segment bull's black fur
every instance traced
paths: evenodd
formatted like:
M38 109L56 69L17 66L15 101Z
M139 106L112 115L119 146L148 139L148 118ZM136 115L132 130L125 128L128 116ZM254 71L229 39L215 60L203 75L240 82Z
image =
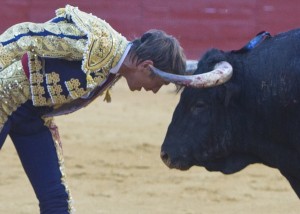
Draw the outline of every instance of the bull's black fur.
M300 30L294 30L273 36L249 52L226 52L215 49L208 51L199 61L196 73L203 73L212 70L216 62L227 61L233 66L233 76L228 82L220 86L205 89L185 88L181 95L180 101L175 111L164 142L162 146L162 159L171 167L178 168L184 170L194 165L203 166L210 171L220 171L227 174L237 172L252 163L261 163L278 169L288 180L298 196L300 198Z

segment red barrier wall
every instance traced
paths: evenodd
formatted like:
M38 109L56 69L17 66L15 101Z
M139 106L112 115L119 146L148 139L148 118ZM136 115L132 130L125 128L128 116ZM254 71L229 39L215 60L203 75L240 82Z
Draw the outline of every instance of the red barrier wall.
M71 0L67 1L63 0L1 0L0 17L0 30L3 31L11 25L22 21L42 22L46 21L54 16L54 10L61 7L64 7L67 3L78 7L86 12L90 12L99 17L104 19L108 22L117 30L129 39L132 39L148 29L153 28L162 29L178 38L186 52L188 57L198 59L208 48L215 47L226 50L237 49L244 45L250 39L262 30L266 30L274 34L294 28L298 27L300 6L299 1L293 0L286 1L280 0L181 0L84 0Z

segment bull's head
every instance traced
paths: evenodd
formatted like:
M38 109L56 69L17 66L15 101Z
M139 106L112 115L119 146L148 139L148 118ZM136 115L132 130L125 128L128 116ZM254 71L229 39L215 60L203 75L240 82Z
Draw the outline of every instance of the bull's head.
M233 94L232 87L224 86L229 84L223 84L231 78L233 68L228 62L222 61L214 65L212 70L208 72L205 70L210 66L202 66L203 62L200 61L197 69L193 75L183 76L171 74L152 68L155 73L167 81L186 86L181 95L180 101L176 108L164 142L161 149L161 158L168 167L182 170L186 170L194 165L203 166L212 171L221 171L224 173L233 173L243 168L250 163L255 161L253 158L243 154L235 153L232 143L232 134L234 125L229 121L239 113L233 108L229 107L228 101ZM217 87L212 86L222 85Z

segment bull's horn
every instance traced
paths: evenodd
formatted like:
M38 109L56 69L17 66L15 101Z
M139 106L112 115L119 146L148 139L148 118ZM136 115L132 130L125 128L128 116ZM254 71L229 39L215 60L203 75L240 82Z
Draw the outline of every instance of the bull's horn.
M174 83L180 85L188 86L198 88L206 88L215 86L220 85L226 82L231 78L232 74L232 67L228 62L224 61L217 63L212 71L205 73L195 75L191 75L189 76L173 74L162 71L152 66L150 66L150 68L155 74L159 76L166 81Z

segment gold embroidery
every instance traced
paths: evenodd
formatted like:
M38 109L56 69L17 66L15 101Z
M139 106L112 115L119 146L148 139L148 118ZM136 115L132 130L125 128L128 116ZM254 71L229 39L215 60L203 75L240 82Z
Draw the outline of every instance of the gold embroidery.
M44 95L45 94L45 90L42 86L39 85L31 87L31 91L33 95L33 96L40 95Z
M68 210L70 214L73 213L74 213L73 200L70 191L68 187L67 181L66 177L67 178L65 171L64 161L62 144L60 138L58 128L55 123L53 118L51 117L49 118L43 118L45 122L45 127L46 125L49 129L51 133L53 141L55 146L58 159L58 163L60 167L60 171L62 176L61 178L61 182L65 189L68 196Z
M94 81L98 84L99 84L105 80L106 79L106 75L105 74L101 72L96 72L98 73L95 73Z
M59 74L54 72L51 73L46 75L46 78L47 84L57 84L60 80Z
M67 4L65 10L61 10L57 11L57 14L62 15L64 11L66 18L70 17L77 27L88 35L88 40L87 45L83 54L83 61L82 68L88 75L92 72L97 72L101 70L106 76L111 68L115 66L120 59L126 48L128 41L119 33L114 30L109 24L95 16L86 13L81 11L76 7L73 7ZM94 81L98 84L100 82Z
M92 88L96 87L97 83L95 82L93 78L90 74L90 72L88 72L86 76L87 88Z
M26 34L27 33L30 31L35 33L39 33L44 32L44 29L41 24L38 24L28 23L28 30L26 30Z
M63 91L61 86L59 85L55 85L51 86L47 86L48 89L50 94L59 94Z
M34 105L39 106L46 106L48 102L47 102L46 98L41 95L32 95L32 99L34 103Z
M42 85L44 80L43 79L43 75L40 73L42 69L42 64L37 55L33 54L28 54L29 62L29 66L31 74L30 75L30 89L31 91L33 104L36 106L46 106L48 103L46 97L44 97L45 93L44 87Z
M31 81L35 83L39 84L43 83L43 75L37 72L32 72L31 77ZM40 71L41 69L37 67L39 66L32 66L32 69L34 69L34 71ZM38 62L34 64L41 64L39 63Z
M85 88L80 88L81 83L79 83L81 82L77 79L72 78L70 81L66 81L65 84L69 92L70 96L74 99L75 99L82 96L88 92L83 89Z
M67 97L61 94L63 91L61 85L58 84L60 80L59 74L54 72L50 72L52 73L46 74L46 78L47 88L49 93L51 97L52 103L55 104L59 104L67 102Z
M3 43L13 41L4 46L0 44L0 50L1 54L0 59L0 68L2 69L8 66L12 62L19 59L26 51L34 52L40 56L54 57L58 57L70 60L78 60L82 59L82 55L86 44L86 39L72 39L65 37L61 37L60 34L66 35L81 36L85 36L85 34L77 28L74 24L68 23L63 22L55 23L48 22L40 24L25 22L13 26L4 32L0 37L0 43ZM24 36L30 32L37 33L41 33L46 31L51 33L55 35L42 36L44 35L30 35ZM18 35L19 36L25 33L25 35L17 39Z
M70 101L83 95L92 90L106 79L110 69L115 66L120 59L126 48L128 41L122 35L117 32L106 22L92 15L81 11L74 7L68 5L63 9L57 10L57 16L65 18L64 20L58 23L53 23L49 22L40 24L32 23L23 23L12 26L0 36L0 69L7 67L13 62L19 60L22 55L27 52L29 56L30 88L32 95L32 99L35 106L43 106L57 104ZM87 75L87 91L82 88L71 90L70 96L62 95L60 86L48 85L47 90L50 94L51 99L46 98L43 67L37 56L43 57L56 58L62 58L68 60L83 60L82 69ZM61 37L61 35L68 36L78 36L83 39L76 39L65 37ZM66 80L65 84L68 85Z
M43 69L42 61L34 54L29 54L30 82L30 86L32 97L33 102L35 106L41 106L62 104L70 102L72 100L80 97L87 93L87 92L91 90L86 90L82 87L80 87L80 81L77 79L73 79L64 82L67 89L63 89L62 83L59 74L59 72L55 72L47 73L43 75ZM50 98L47 99L46 95L45 86ZM46 79L46 84L44 83L44 79Z
M0 132L9 115L11 115L19 106L27 101L30 97L29 82L23 71L22 66L19 60L0 72Z

